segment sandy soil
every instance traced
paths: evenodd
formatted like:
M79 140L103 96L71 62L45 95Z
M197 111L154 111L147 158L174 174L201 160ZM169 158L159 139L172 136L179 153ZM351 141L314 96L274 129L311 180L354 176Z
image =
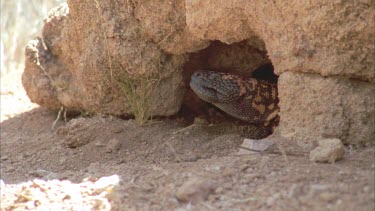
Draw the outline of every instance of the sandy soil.
M174 119L154 120L150 125L139 127L132 121L109 116L77 117L66 122L60 120L52 131L52 126L57 114L30 103L24 95L2 86L1 97L1 210L47 209L56 208L71 210L109 210L218 210L270 210L375 210L375 149L347 149L344 160L331 164L319 164L310 162L307 156L290 156L286 158L277 154L263 154L237 155L238 148L243 140L237 129L224 125L199 125L187 126ZM120 181L114 188L97 191L97 186L90 189L91 185L97 184L97 178L118 174ZM63 192L64 187L73 187L69 181L75 183L81 198L65 197L55 198ZM72 205L80 202L80 206ZM37 190L38 194L32 194ZM86 178L86 182L81 181Z

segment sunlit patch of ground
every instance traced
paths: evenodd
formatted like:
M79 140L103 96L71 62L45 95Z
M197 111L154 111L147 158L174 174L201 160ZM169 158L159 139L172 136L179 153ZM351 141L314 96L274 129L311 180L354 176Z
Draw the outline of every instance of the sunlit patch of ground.
M0 113L0 122L2 122L24 112L29 111L34 108L38 107L38 105L31 102L22 86L21 78L22 74L22 70L17 70L19 71L14 71L8 74L1 78L1 87L0 91L1 99L0 104L1 108Z
M8 198L2 201L3 206L1 210L104 210L102 211L110 210L111 206L106 196L113 191L114 187L119 183L119 177L116 175L108 177L103 177L99 179L92 179L94 178L87 179L81 183L75 184L67 180L61 181L58 180L46 181L35 179L35 180L22 183L15 185L9 185L1 184L6 187L1 190L1 198Z
M1 28L0 51L0 73L1 83L0 94L1 99L0 122L2 122L15 116L35 108L37 105L30 102L22 86L21 77L24 65L24 56L25 48L28 42L40 34L43 26L43 17L45 17L50 9L57 6L62 3L66 2L66 0L9 0L7 1L1 1L1 20L0 24Z

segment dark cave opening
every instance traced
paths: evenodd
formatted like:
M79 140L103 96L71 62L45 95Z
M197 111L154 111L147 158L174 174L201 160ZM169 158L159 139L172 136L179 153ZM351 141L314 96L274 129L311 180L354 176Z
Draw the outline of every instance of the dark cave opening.
M192 74L197 71L208 70L234 74L243 77L251 77L260 80L264 80L277 85L278 77L274 72L274 68L268 56L264 46L257 46L249 45L250 42L246 41L237 42L229 45L218 41L213 41L208 47L198 52L191 53L188 60L185 65L183 75L187 89L179 114L191 125L197 118L206 120L208 124L215 124L226 123L243 126L249 125L249 123L237 119L227 114L213 105L202 100L190 89L189 85Z

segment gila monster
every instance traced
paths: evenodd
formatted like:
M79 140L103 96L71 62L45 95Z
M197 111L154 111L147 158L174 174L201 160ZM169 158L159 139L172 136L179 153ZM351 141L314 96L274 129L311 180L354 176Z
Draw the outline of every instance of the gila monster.
M269 82L252 78L246 78L236 75L225 73L210 71L200 71L194 73L191 78L190 87L201 99L216 106L228 114L238 119L243 120L252 124L268 126L270 122L278 117L278 110L277 85Z

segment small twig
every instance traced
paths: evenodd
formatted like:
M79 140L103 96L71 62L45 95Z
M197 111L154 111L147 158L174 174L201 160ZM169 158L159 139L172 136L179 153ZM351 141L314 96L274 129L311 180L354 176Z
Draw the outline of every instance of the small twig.
M216 208L206 202L201 202L202 206L203 205L210 210L216 210Z
M175 157L179 163L180 162L182 161L182 160L179 155L178 155L176 151L173 147L169 142L173 137L171 137L165 144L169 149Z
M289 160L285 150L284 147L282 147L279 143L275 142L278 148L286 162L289 163Z
M129 15L130 13L130 9L129 0L127 0L127 8Z
M64 120L66 124L67 121L67 109L64 109Z
M262 153L266 151L256 150L252 149L240 146L238 147L241 149L242 149L253 152L256 152L260 154L264 154Z
M130 182L131 183L135 183L136 179L140 176L139 172L138 174L134 175Z
M263 151L250 149L245 147L239 146L239 148L253 152L257 152L262 155L265 154L275 154L279 155L288 156L286 155L297 157L302 157L306 155L303 154L288 153L287 154L283 148L282 150L280 146L279 148L280 152L274 151Z
M228 201L232 201L236 203L246 203L250 201L254 201L258 200L257 198L253 197L249 197L247 198L242 199L238 199L232 198L233 199L228 199Z
M162 40L158 43L156 44L159 45L165 41L167 41L165 40L177 30L174 30L172 31Z
M182 132L195 126L196 126L196 124L192 124L192 125L186 127L176 131L171 134L175 135Z
M38 67L39 65L39 67L47 77L54 86L55 84L55 82L52 78L47 72L41 64L39 58L39 54L37 54L36 59L36 63Z
M53 123L52 128L53 131L55 127L55 126L61 117L62 112L63 114L64 108L62 105L59 111L56 119Z
M164 123L164 122L160 120L156 121L151 121L152 119L144 125L149 126L155 124Z

